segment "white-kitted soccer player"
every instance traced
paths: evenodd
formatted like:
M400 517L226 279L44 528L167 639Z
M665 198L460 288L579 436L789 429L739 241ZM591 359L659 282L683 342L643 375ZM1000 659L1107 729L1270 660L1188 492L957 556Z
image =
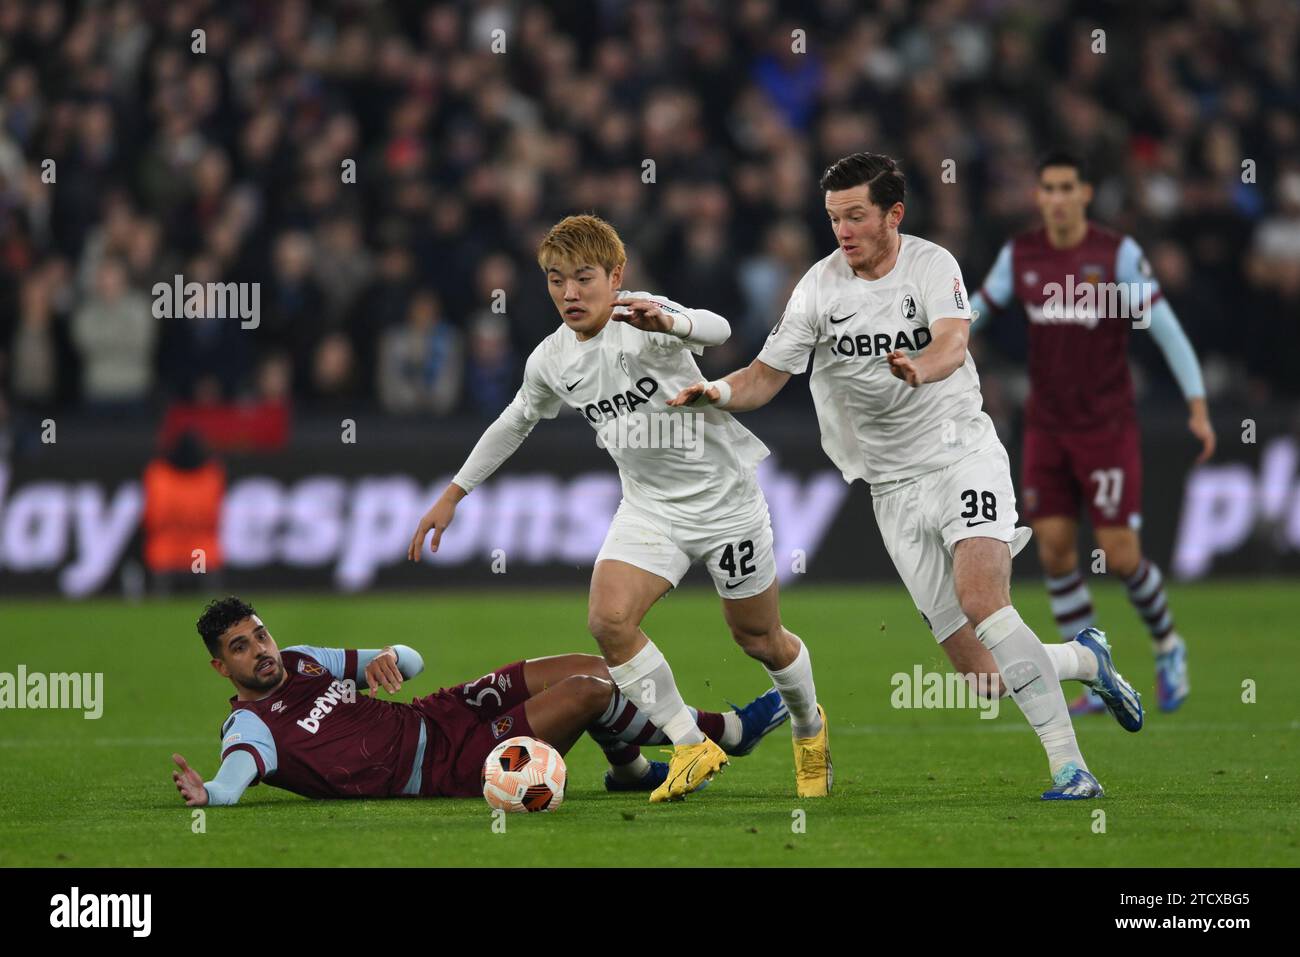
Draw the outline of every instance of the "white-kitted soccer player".
M513 401L485 432L448 488L423 518L411 542L408 557L417 561L429 530L435 552L458 502L486 479L517 449L540 419L556 417L566 406L591 424L619 468L623 497L595 563L590 589L588 626L620 691L674 742L668 765L640 760L606 780L613 790L651 790L651 802L682 798L711 779L727 762L727 755L747 753L788 715L792 718L797 792L800 797L826 796L833 782L825 715L817 700L807 646L781 624L772 532L767 505L756 478L756 465L769 451L728 413L710 406L672 410L666 401L701 376L692 354L726 341L731 329L723 317L643 293L620 293L626 254L616 230L594 215L570 216L554 226L539 246L538 259L563 324L539 344L527 360L523 384ZM738 645L767 668L775 689L734 714L719 746L702 733L677 688L669 662L639 626L651 606L681 579L694 561L704 561L722 599L723 615Z
M715 383L700 382L682 391L670 404L684 406L706 399L719 408L740 412L763 406L814 356L811 386L825 450L848 482L861 478L871 486L874 509L884 543L917 608L959 673L984 677L976 684L1013 698L1038 735L1047 753L1053 783L1043 799L1085 799L1103 793L1079 750L1059 680L1078 679L1096 689L1122 726L1136 732L1143 722L1140 698L1115 670L1103 633L1087 628L1069 642L1044 646L1011 605L1009 586L1011 559L1028 541L1030 529L1019 528L1008 458L982 405L979 380L967 346L971 314L958 263L943 247L897 230L904 214L904 177L891 157L857 152L827 168L820 183L839 248L806 272L756 360Z

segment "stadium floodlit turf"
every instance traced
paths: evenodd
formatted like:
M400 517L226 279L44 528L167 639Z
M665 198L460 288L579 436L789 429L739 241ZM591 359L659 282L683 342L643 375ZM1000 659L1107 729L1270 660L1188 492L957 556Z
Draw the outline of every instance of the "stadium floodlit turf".
M1085 756L1108 792L1100 801L1048 803L1036 799L1049 782L1040 746L1017 710L1007 702L993 721L972 710L901 710L891 707L892 674L947 667L901 587L787 589L782 600L785 623L808 641L830 725L836 792L826 801L801 801L794 796L788 726L781 729L701 793L680 804L650 806L643 794L606 794L600 751L586 738L570 753L567 800L556 814L510 815L501 834L482 800L309 801L264 785L252 788L237 807L208 809L202 834L170 782L171 753L178 750L206 777L215 772L230 685L211 671L193 625L203 602L195 598L146 603L5 600L0 606L0 672L104 672L105 710L97 721L69 711L0 710L0 865L418 865L1071 865L1075 866L1300 865L1300 657L1295 654L1293 583L1204 583L1170 588L1171 602L1190 649L1192 697L1176 715L1156 711L1149 643L1119 588L1100 582L1092 590L1120 668L1143 692L1149 724L1138 736L1125 733L1105 714L1076 720ZM279 644L374 647L402 641L422 651L427 671L402 689L400 700L474 677L514 659L595 648L585 632L585 582L566 592L481 592L318 597L249 594ZM696 588L673 593L652 610L645 628L668 656L687 701L710 710L763 691L763 671L732 646L711 590ZM1053 635L1043 590L1029 580L1016 586L1017 604L1041 636ZM1255 682L1255 703L1243 702L1243 682Z

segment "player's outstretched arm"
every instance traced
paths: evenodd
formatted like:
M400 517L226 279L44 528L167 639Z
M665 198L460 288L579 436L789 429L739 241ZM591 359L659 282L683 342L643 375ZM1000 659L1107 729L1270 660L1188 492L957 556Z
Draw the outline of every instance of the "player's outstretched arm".
M453 481L429 510L421 518L408 549L408 561L419 561L424 540L432 529L433 537L430 543L430 552L436 552L443 532L453 520L456 506L468 493Z
M239 750L228 754L214 779L206 784L198 773L188 765L185 758L176 752L171 756L178 767L172 771L173 782L189 807L234 805L257 776L257 763L247 751Z
M966 318L953 318L937 319L931 326L933 338L927 347L914 357L910 357L902 350L897 350L887 355L891 373L913 387L945 379L964 363L967 352L970 322Z
M689 343L707 347L724 344L730 336L730 323L723 317L706 309L673 308L653 299L633 298L618 301L611 315L611 321L624 322L646 332L655 332L673 335Z
M750 365L712 382L700 382L681 390L676 397L667 401L669 406L711 405L733 412L742 412L758 408L766 404L776 395L789 379L791 374L774 368L756 358Z

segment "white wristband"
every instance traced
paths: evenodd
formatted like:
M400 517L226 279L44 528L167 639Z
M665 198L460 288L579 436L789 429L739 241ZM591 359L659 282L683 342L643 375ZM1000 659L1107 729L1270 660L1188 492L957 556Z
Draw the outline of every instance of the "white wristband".
M716 408L726 408L732 397L732 388L729 382L724 379L711 381L708 385L718 389L719 399L712 403Z
M683 339L687 338L693 330L694 324L692 319L688 316L682 313L673 313L673 322L670 334Z

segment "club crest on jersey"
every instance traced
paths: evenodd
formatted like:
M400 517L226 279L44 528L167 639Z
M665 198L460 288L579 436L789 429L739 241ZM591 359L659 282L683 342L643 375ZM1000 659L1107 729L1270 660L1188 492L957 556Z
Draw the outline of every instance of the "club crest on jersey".
M908 294L903 297L901 305L902 316L906 319L911 319L915 317L916 313L916 304L912 295Z
M509 733L513 726L513 717L510 715L503 715L493 721L491 727L494 738L499 739L503 737Z
M318 663L307 659L300 659L297 666L298 673L312 677L322 676L325 672L325 668Z
M1105 272L1103 266L1093 264L1091 265L1084 265L1081 269L1081 278L1083 283L1090 284L1096 284L1101 283L1104 279Z
M625 375L630 375L629 367L626 355L624 351L620 350L618 354L618 363Z

